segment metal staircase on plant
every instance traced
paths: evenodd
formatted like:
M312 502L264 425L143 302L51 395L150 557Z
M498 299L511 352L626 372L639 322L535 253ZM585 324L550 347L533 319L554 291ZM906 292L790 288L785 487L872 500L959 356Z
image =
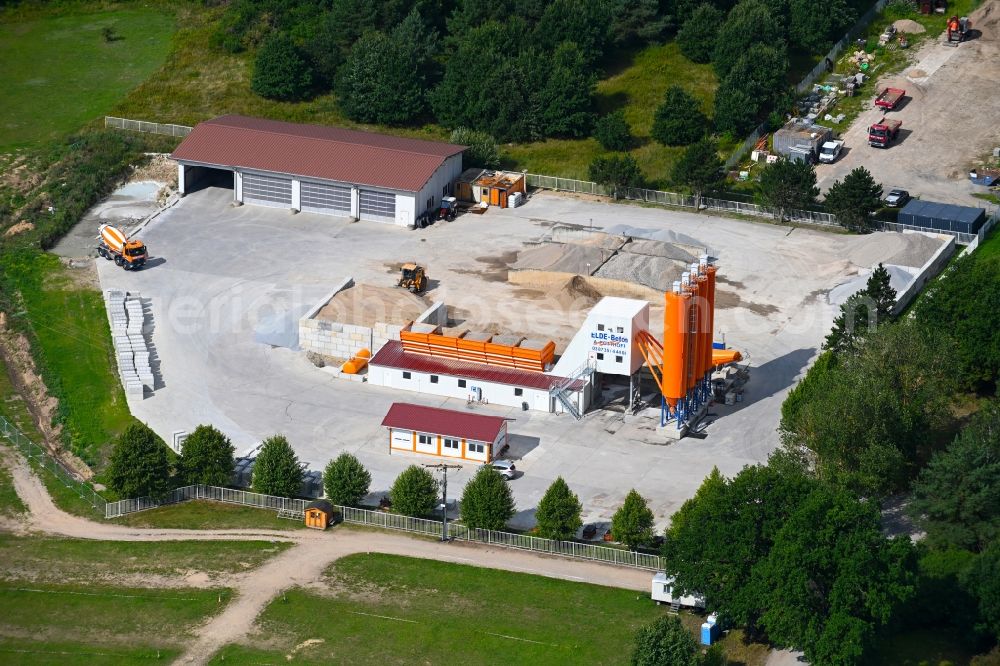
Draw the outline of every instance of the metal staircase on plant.
M550 397L554 397L561 403L565 410L569 413L577 420L582 419L582 414L572 399L569 387L579 380L583 380L585 383L590 381L595 369L586 363L551 387L549 391Z

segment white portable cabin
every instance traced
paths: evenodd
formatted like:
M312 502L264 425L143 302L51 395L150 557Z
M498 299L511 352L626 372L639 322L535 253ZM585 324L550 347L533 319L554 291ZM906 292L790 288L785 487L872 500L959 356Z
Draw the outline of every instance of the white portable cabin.
M674 597L673 592L673 578L662 572L657 572L652 579L652 589L651 598L659 604L665 603L670 604L675 604L685 607L705 610L705 601L703 595L695 594L684 596Z

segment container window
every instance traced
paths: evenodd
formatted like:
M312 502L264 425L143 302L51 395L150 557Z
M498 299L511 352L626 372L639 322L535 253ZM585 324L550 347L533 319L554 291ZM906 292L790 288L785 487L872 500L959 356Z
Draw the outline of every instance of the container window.
M514 395L517 396L522 396L523 394L523 389L521 388L515 388L514 391Z
M604 354L602 353L597 353L596 356L597 360L603 360L604 358Z
M597 326L597 330L600 331L604 331L605 329L604 324L598 324Z
M468 442L467 445L468 451L472 453L484 453L484 444L475 442Z
M622 363L623 361L623 357L621 356L616 356L615 359L616 363Z
M467 385L467 380L463 379L457 379L457 384L459 388L465 388Z
M436 385L439 381L439 377L436 375L431 375L430 378L430 382Z
M433 443L431 435L423 434L418 434L418 441L420 445L430 445Z
M404 371L402 374L403 379L411 379L411 373L407 371Z
M446 438L443 441L444 448L457 452L460 448L460 442L458 439Z
M624 333L624 329L622 326L618 326L616 329L617 333L621 334Z

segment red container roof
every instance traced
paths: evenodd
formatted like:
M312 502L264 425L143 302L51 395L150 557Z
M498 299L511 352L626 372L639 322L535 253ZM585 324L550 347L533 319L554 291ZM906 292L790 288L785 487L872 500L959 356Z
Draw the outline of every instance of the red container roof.
M391 428L410 430L444 436L484 442L493 442L506 425L506 418L404 403L393 403L380 425Z

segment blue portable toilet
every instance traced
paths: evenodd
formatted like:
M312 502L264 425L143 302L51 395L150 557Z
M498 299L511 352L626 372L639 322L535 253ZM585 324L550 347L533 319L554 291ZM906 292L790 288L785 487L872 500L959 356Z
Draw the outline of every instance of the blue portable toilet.
M711 646L718 639L719 633L719 627L717 623L717 614L713 613L708 616L706 620L701 626L701 645Z

